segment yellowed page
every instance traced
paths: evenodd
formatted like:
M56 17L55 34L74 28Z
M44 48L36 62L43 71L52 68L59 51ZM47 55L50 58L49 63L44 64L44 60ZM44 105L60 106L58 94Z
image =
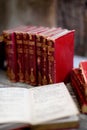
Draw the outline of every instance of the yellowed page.
M33 124L36 124L45 122L51 120L64 118L70 116L75 115L79 113L77 108L67 89L65 85L63 84L65 83L58 83L60 84L56 84L39 87L31 89L30 90L32 94L32 109L33 111L32 116L32 120Z
M11 122L11 123L13 122L26 123L30 121L31 116L30 113L31 115L30 108L31 104L30 103L31 99L29 97L28 89L24 88L20 88L11 87L7 88L0 88L0 123L7 123Z

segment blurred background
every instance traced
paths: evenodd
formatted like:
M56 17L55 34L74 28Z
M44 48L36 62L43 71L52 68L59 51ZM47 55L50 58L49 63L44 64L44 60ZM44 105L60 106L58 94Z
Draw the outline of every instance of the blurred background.
M3 30L14 27L21 24L30 25L39 25L53 27L53 26L57 27L60 26L64 28L71 29L75 29L75 54L81 56L87 57L87 0L6 0L0 0L0 34Z

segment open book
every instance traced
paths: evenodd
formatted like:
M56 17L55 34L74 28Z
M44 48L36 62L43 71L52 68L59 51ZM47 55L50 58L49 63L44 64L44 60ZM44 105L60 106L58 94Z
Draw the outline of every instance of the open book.
M29 125L34 129L39 129L39 126L45 126L45 130L46 130L46 125L48 128L48 126L52 128L63 128L61 127L68 128L66 127L71 128L76 127L78 126L79 118L78 119L79 112L75 104L64 83L60 83L48 85L38 87L30 88L11 87L4 87L3 89L3 85L0 85L0 124L1 122L0 129L3 130L9 130L13 128L25 126L23 125ZM69 122L69 126L68 124Z

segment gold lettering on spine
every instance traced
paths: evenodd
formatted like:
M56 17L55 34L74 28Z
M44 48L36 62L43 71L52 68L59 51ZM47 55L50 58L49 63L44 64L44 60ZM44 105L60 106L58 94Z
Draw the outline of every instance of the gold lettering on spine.
M49 75L48 76L49 80L49 84L52 84L53 82L52 78L52 74L50 74L55 72L51 72L52 70L53 65L52 67L53 63L54 65L54 57L53 52L54 54L54 50L53 43L54 45L53 41L48 41L48 71Z
M34 71L32 67L31 70L30 78L31 82L35 82L34 72L32 71Z
M43 85L47 84L47 81L46 76L45 74L42 81Z

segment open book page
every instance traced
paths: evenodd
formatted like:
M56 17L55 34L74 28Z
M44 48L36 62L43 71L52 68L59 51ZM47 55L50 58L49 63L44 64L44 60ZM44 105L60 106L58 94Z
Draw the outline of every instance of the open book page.
M78 114L79 113L77 108L67 89L65 85L63 84L65 83L60 83L58 84L53 84L40 87L35 88L31 88L30 90L32 94L32 107L33 111L32 116L32 123L34 124L38 124L43 122L43 123L50 120L59 119L74 115Z
M18 88L10 87L8 88L0 88L0 123L7 123L11 122L11 123L13 122L26 123L30 121L31 116L30 113L32 112L29 112L30 108L31 103L30 105L31 98L30 100L28 93L28 89L24 88Z

